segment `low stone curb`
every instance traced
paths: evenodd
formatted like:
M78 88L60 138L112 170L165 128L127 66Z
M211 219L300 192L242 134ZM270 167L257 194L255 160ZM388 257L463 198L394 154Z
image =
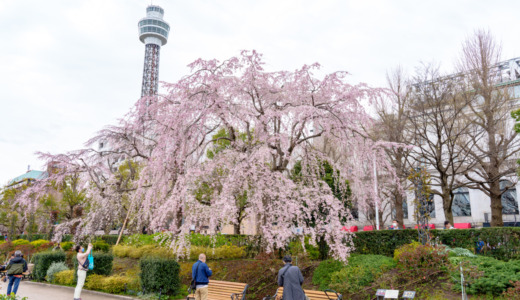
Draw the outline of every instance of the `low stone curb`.
M118 295L95 291L83 289L82 294L84 292L96 295L103 296L108 296L115 299L129 299L133 300L138 299L130 296ZM25 281L22 283L32 285L37 285L64 289L71 290L73 294L75 288L73 287L44 283L29 281Z

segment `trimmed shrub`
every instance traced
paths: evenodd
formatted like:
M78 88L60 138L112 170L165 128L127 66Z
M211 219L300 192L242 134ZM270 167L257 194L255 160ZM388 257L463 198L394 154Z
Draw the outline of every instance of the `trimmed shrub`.
M339 261L335 260L327 260L321 262L314 272L312 279L312 283L319 286L321 290L327 289L330 283L332 274L339 271L345 267L345 264Z
M33 241L41 239L48 239L48 234L23 234L19 235L16 235L10 236L10 239L14 240L18 239L22 239L30 241Z
M223 259L235 259L244 258L246 255L244 248L232 245L228 246L229 245L225 245L217 248L206 248L194 246L191 246L190 251L190 260L197 260L200 253L206 254L207 258L212 260Z
M92 274L87 276L85 284L86 289L103 291L114 294L119 294L124 293L127 289L137 291L135 290L139 290L139 277L135 275L131 276L127 275L101 276L103 275Z
M102 290L105 276L101 275L93 274L87 276L84 287L85 289L96 290Z
M119 244L120 245L117 245L112 247L112 252L114 256L122 258L128 257L129 252L131 251L133 247Z
M70 286L75 284L75 275L74 277L75 270L65 270L54 274L54 283L64 285Z
M33 256L34 266L33 275L34 273L34 278L38 281L43 281L47 275L47 271L53 262L65 262L66 256L63 251L48 251L44 252L37 253Z
M122 293L126 291L126 289L137 290L139 289L139 278L136 276L129 276L115 275L104 278L102 286L103 287L103 291L114 294L118 294Z
M520 280L520 260L512 260L508 262L501 261L490 257L477 256L476 258L468 258L464 257L460 258L451 258L450 261L458 264L459 261L469 261L470 266L475 266L481 274L472 279L466 291L469 294L484 294L496 297L508 289L514 286L513 283ZM456 283L455 288L460 287L460 273L454 272L451 276Z
M62 242L61 241L60 246L64 251L68 251L71 250L74 245L75 245L74 242Z
M118 235L103 235L99 238L108 244L111 245L115 245L117 241L118 237Z
M16 239L18 240L13 240L12 243L13 246L17 246L22 245L30 244L30 241L23 239Z
M140 277L142 290L147 293L157 293L159 292L163 294L172 295L177 294L181 286L179 276L179 272L180 268L178 263L174 260L155 257L145 257L140 260L140 271L141 269Z
M49 241L42 239L38 239L40 240L35 240L29 243L35 248L38 248L43 245L49 243Z
M55 274L60 272L63 271L68 270L68 268L65 262L53 262L48 269L47 272L46 280L49 282L53 282L54 283L55 278Z
M95 252L91 255L93 255L94 261L94 269L87 272L87 277L91 274L104 275L110 275L112 271L113 263L113 255L109 253L103 253ZM78 261L74 257L73 262L74 260L74 269L77 269L78 265ZM75 281L77 277L77 276L76 272L75 275Z
M102 240L98 240L93 243L93 250L96 251L108 252L110 247L110 245L104 241Z
M477 242L481 239L486 245L489 244L489 248L486 246L480 254L497 258L503 260L520 259L520 228L516 227L495 227L493 228L467 229L439 230L430 230L430 233L443 244L452 247L464 248L474 252ZM386 230L363 232L357 232L353 238L353 245L357 254L377 254L389 256L393 256L394 250L403 245L408 244L418 239L418 234L416 230L410 229L404 230Z
M381 277L383 273L395 267L395 263L392 258L380 255L352 255L349 259L349 263L340 270L328 275L324 274L316 279L320 284L320 289L330 288L344 294L345 299L348 299L347 295L360 292L368 285L377 280ZM331 262L325 264L323 268L324 273L327 269L332 270L338 268ZM371 298L368 294L366 298ZM327 282L327 278L331 279ZM313 276L313 282L315 281Z

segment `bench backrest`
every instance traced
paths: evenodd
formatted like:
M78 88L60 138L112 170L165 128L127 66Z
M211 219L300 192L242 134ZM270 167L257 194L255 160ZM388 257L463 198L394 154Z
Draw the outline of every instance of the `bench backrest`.
M230 299L231 294L236 294L245 293L248 285L244 283L230 282L224 281L210 280L208 286L208 299L225 298Z
M324 291L306 290L303 290L307 297L308 296L310 300L324 300L337 299L335 293L331 292L328 293L329 297ZM283 287L279 287L276 294L276 300L278 300L282 299L283 293Z
M455 223L454 226L454 228L459 229L470 229L471 227L471 223Z

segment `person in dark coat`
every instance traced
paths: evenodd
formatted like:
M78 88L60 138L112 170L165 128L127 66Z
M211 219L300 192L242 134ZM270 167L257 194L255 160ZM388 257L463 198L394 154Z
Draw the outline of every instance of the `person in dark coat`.
M304 280L303 276L300 270L297 266L291 266L292 258L289 256L285 256L283 259L285 266L279 270L278 277L278 286L283 286L283 300L305 300L305 294L301 286Z

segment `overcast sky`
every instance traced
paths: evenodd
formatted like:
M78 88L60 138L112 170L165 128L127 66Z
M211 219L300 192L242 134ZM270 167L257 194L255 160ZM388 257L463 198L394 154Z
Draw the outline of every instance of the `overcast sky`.
M293 70L305 64L320 62L325 73L343 69L351 73L351 83L364 82L372 86L384 86L386 71L400 65L411 74L421 61L441 63L445 70L450 70L460 51L461 42L477 28L490 29L502 43L504 59L520 56L520 29L519 23L520 1L384 1L356 1L220 0L208 1L153 0L165 9L165 19L171 26L168 44L161 48L160 79L167 82L176 81L188 72L186 65L198 58L213 58L224 59L236 55L243 49L255 49L263 54L270 70ZM122 117L140 96L144 46L138 39L137 22L144 17L149 0L0 0L0 186L26 171L29 164L32 169L44 169L33 152L42 151L57 153L77 149L98 130Z

